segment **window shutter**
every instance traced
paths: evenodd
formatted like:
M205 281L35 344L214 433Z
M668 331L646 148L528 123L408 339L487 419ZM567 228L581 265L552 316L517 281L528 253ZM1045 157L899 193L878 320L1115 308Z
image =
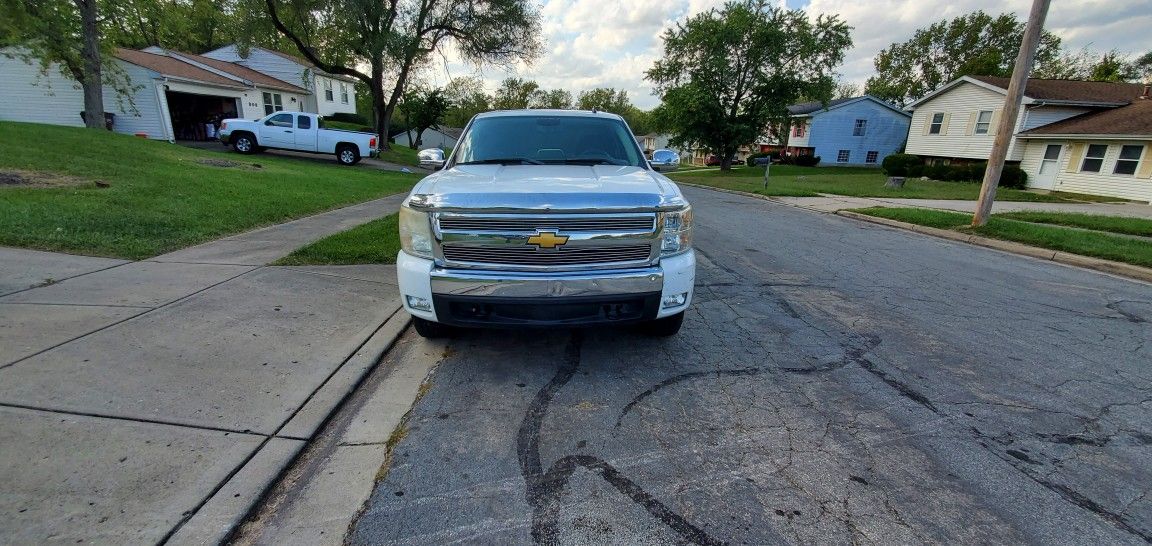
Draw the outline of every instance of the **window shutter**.
M926 113L923 122L922 133L925 137L929 134L932 118L932 113Z
M1066 168L1066 172L1073 173L1078 171L1081 162L1086 151L1086 145L1083 143L1074 143L1072 146L1068 161Z
M993 113L990 121L988 134L993 135L997 134L1002 112L1002 109L996 109Z
M1152 178L1152 152L1148 145L1145 145L1143 151L1142 157L1139 166L1135 175L1138 178Z
M951 113L945 113L944 116L940 135L943 136L948 134L948 128L949 128Z
M978 112L974 112L970 114L968 123L965 134L969 136L974 135L974 131L977 120L979 114Z

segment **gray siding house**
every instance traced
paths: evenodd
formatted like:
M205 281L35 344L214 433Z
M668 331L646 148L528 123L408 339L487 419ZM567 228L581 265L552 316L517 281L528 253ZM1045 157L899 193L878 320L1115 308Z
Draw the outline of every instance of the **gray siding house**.
M228 45L203 54L204 57L231 62L253 69L295 86L302 87L312 92L305 99L304 110L326 116L338 113L356 113L355 80L349 77L329 74L317 68L305 59L277 51L253 46L245 54L235 45Z

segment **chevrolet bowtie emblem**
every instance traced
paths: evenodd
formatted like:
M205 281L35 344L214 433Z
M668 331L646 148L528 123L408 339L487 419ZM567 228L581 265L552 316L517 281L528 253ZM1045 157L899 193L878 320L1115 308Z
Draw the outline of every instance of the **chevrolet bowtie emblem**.
M544 231L532 236L527 239L527 244L536 246L539 248L552 249L566 244L569 238L568 236L559 235L555 232L548 232Z

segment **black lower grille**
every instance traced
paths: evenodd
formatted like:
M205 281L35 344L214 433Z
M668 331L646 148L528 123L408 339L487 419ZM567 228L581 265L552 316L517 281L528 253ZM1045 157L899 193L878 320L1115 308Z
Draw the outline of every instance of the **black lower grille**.
M636 245L595 247L564 247L554 250L537 249L532 247L486 247L447 245L443 247L444 258L449 261L506 265L549 266L560 266L645 261L649 259L651 254L651 247L648 243Z

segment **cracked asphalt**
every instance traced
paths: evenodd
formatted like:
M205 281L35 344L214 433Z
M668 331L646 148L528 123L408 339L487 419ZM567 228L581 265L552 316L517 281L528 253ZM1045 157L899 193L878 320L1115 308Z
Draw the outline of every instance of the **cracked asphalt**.
M1113 277L745 197L686 188L696 211L699 265L696 297L679 336L655 340L617 329L537 332L471 331L451 341L394 447L392 461L347 539L354 544L494 543L505 544L1028 543L1069 544L1148 543L1152 534L1152 286Z

